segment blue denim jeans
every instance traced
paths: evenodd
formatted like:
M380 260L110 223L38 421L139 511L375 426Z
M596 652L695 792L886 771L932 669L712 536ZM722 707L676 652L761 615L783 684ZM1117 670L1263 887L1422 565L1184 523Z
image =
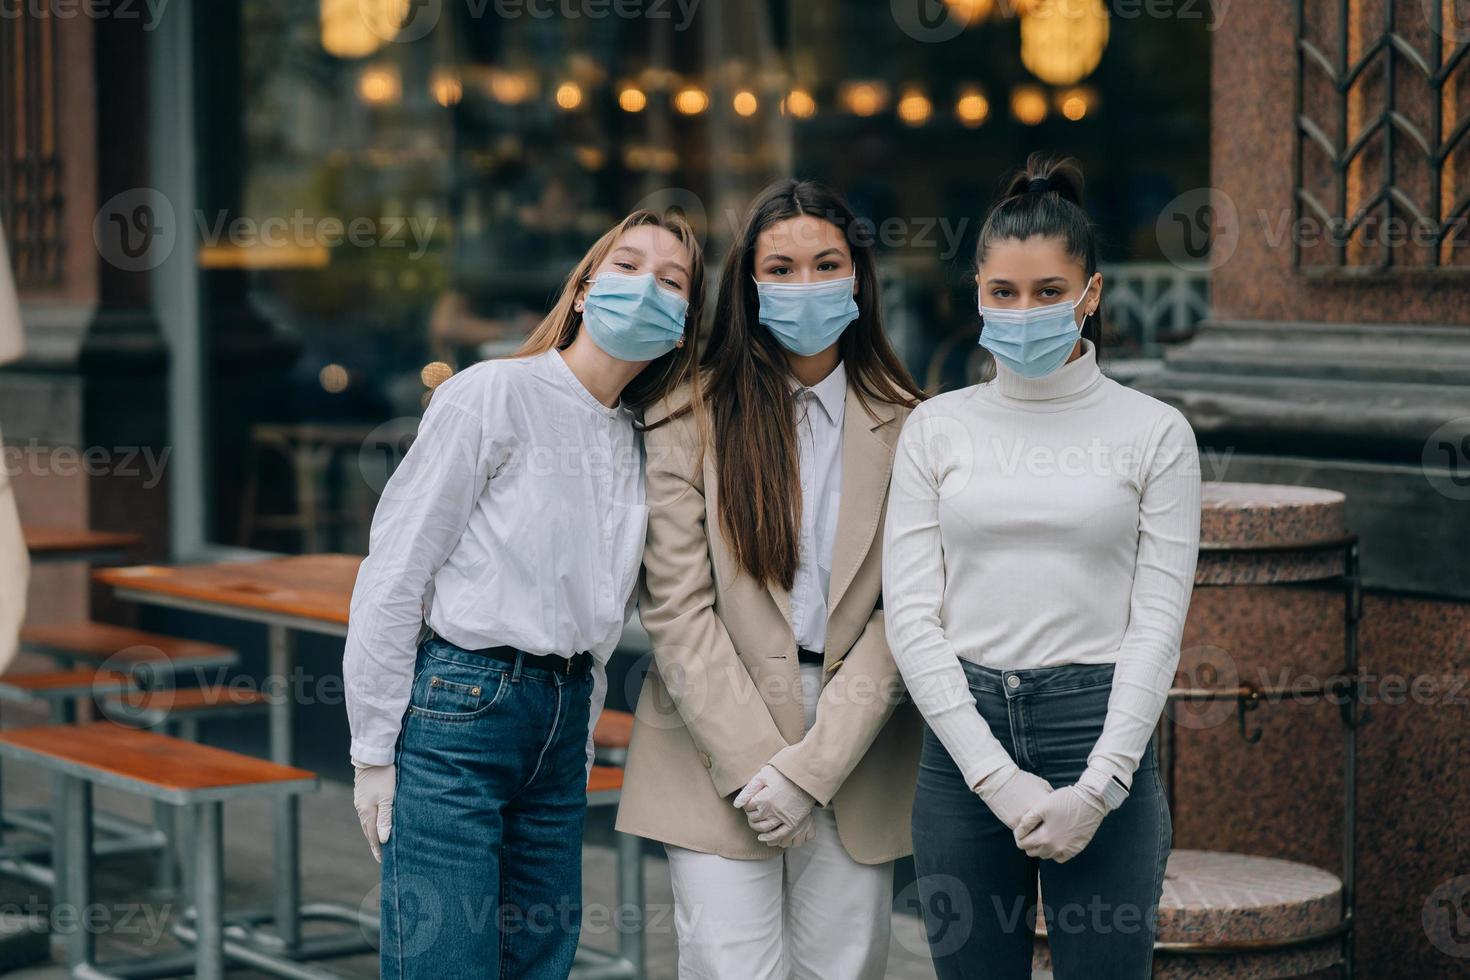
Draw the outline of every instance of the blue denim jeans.
M592 679L590 671L571 674L493 660L431 636L419 648L411 696L396 750L397 778L392 834L383 848L381 914L381 975L385 978L566 980L574 958L581 922L581 850L586 804L586 747Z
M932 732L926 732L911 824L919 895L938 980L1030 980L1038 876L1055 980L1145 980L1151 972L1156 912L1173 837L1153 746L1144 755L1127 800L1103 820L1093 840L1079 855L1064 863L1032 859L1016 846L1012 833L966 783L945 749ZM1002 671L963 664L979 712L1018 765L1060 788L1076 782L1102 729L1112 683L1112 664Z

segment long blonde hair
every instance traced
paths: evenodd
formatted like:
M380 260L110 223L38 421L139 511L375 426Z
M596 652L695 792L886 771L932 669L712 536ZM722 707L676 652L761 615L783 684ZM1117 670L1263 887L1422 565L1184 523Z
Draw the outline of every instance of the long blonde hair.
M669 232L686 247L690 254L689 304L685 322L684 345L649 363L623 390L622 400L631 407L642 410L686 382L697 387L698 366L697 337L704 296L704 260L702 248L692 228L680 213L671 210L662 214L648 209L638 209L603 234L568 274L556 303L513 356L523 357L566 348L576 337L582 324L582 314L574 308L579 288L603 262L626 230L646 225L661 228Z

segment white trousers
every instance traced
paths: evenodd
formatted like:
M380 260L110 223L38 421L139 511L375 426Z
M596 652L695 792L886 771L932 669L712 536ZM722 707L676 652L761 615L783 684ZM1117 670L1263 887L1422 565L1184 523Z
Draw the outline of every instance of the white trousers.
M681 980L881 980L886 970L890 937L893 863L866 866L853 860L840 842L833 812L821 807L814 809L815 836L803 845L773 852L773 857L757 860L738 860L666 845L673 889ZM801 673L808 728L813 724L821 683L821 666L802 664Z

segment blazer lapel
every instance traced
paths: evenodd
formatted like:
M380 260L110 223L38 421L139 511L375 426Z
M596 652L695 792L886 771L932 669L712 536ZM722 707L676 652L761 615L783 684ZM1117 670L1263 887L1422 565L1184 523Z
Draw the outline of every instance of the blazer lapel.
M892 424L897 412L894 406L881 402L870 402L873 414L863 405L854 388L849 386L844 411L842 458L842 484L827 603L830 619L874 542L889 482L899 426Z
M827 606L829 619L860 567L873 542L889 482L898 427L891 424L897 413L894 406L881 402L871 401L872 415L849 383L843 412L842 483ZM789 590L772 581L766 586L788 627L792 628L791 596Z

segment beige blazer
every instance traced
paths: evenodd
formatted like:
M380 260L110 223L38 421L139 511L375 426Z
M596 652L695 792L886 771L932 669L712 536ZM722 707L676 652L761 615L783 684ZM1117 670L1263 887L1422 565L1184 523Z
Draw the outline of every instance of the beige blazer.
M757 582L737 566L720 532L714 452L702 452L692 413L646 434L648 527L640 595L640 617L652 640L653 654L638 701L616 829L674 845L736 859L765 858L779 852L760 842L732 798L768 761L834 812L840 839L854 860L874 865L910 854L910 816L922 737L922 718L906 696L885 639L881 595L882 530L894 448L908 408L884 404L865 407L850 385L844 411L842 485L829 591L824 683L814 727L806 732L789 591ZM688 396L677 394L648 413L650 422L665 416Z
M17 652L18 634L25 613L29 572L29 560L21 529L13 491L9 481L9 459L0 451L0 671L8 666ZM5 243L4 230L0 225L0 365L18 359L23 351L23 333L17 296Z

